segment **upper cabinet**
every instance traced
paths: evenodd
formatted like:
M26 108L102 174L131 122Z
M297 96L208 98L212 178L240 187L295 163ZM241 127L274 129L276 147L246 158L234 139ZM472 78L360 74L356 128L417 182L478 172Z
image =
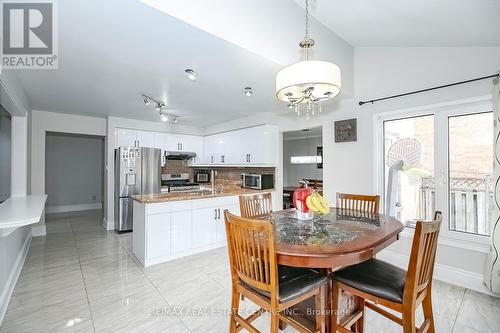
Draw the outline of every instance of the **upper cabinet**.
M125 146L148 147L162 149L162 156L165 151L195 152L197 156L189 160L190 165L236 165L277 166L277 158L279 133L277 127L272 125L263 125L207 136L185 135L116 128L115 133L115 147Z
M212 135L204 137L205 164L222 165L270 165L275 166L277 163L277 158L279 133L276 126L268 125L263 125Z
M134 147L138 146L137 141L137 131L135 130L124 129L120 128L116 128L115 131L115 146L116 148L121 147Z

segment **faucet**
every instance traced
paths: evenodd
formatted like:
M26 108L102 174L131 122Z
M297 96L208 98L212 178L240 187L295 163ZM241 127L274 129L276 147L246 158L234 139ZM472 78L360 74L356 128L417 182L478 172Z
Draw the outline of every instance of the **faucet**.
M216 193L215 192L215 172L212 168L210 178L211 180L212 194Z

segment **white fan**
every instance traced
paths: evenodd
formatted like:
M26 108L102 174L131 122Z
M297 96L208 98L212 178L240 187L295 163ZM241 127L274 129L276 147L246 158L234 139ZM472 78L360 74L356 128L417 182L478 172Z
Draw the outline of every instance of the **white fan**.
M397 197L398 185L400 177L400 172L403 170L407 170L418 167L422 162L422 149L421 144L417 139L406 138L396 141L389 149L386 159L386 163L389 168L388 175L388 181L386 195L386 214L396 217L396 210L399 205L396 201ZM413 183L419 177L409 174L410 180Z

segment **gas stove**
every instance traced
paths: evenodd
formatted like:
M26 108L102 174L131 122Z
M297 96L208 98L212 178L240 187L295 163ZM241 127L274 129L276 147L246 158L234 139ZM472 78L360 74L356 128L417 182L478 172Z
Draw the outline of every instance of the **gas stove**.
M162 174L162 186L168 186L169 192L191 192L200 190L200 184L191 182L189 180L189 174Z

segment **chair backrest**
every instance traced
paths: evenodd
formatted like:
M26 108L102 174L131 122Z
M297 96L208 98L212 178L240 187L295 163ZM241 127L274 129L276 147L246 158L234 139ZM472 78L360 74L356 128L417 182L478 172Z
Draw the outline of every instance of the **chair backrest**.
M405 287L405 293L404 298L415 298L418 294L432 283L432 279L439 233L442 219L442 212L436 211L434 221L426 222L418 221L416 225L409 262Z
M337 193L337 208L364 211L375 213L379 213L380 196L378 195L370 196L372 195L364 195L341 193Z
M278 290L277 263L275 247L275 236L273 224L266 220L255 220L239 217L232 214L225 210L224 213L230 265L233 283L237 283L239 280L252 287L275 294Z
M259 193L261 194L245 195L239 196L240 207L240 211L241 217L248 218L258 217L272 213L272 200L271 193Z

